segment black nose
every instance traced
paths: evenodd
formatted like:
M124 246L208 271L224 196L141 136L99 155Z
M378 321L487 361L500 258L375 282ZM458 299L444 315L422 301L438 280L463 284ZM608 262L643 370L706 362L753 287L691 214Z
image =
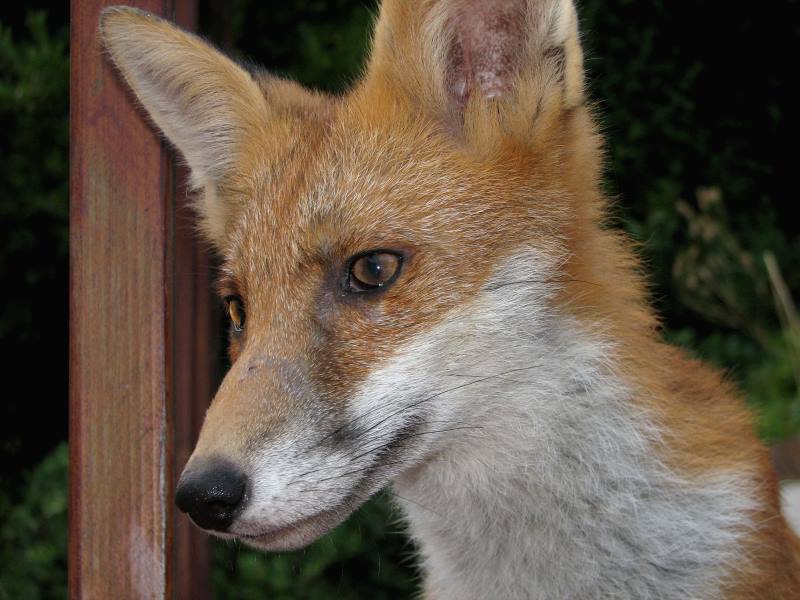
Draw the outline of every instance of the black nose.
M205 529L223 532L227 530L236 516L243 508L247 482L247 477L235 467L226 462L216 462L184 472L176 489L176 503L179 509L188 514L197 525Z

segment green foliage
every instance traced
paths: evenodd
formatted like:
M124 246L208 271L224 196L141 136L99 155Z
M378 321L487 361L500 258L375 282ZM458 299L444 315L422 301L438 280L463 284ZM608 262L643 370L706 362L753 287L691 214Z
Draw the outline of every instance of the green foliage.
M64 266L55 262L67 256L68 233L67 226L67 176L68 96L67 92L69 65L66 44L66 30L54 36L47 31L45 12L30 12L27 17L25 42L15 41L10 28L0 25L0 121L4 133L0 141L0 220L2 226L0 241L0 278L4 281L18 281L33 285ZM3 317L0 321L0 336L7 336L12 329L19 336L30 330L33 316L29 306L20 299L18 304L4 305ZM53 254L48 265L30 261L17 264L12 258L39 251L43 241L51 245ZM13 270L24 269L21 274Z
M67 474L68 451L66 443L62 443L41 462L27 477L17 500L0 492L0 586L0 600L49 600L66 599L66 562L68 489Z
M4 358L4 369L27 382L29 396L9 394L4 397L0 422L0 481L6 481L11 466L39 458L66 434L66 370L68 163L68 79L67 28L49 32L45 12L28 12L25 26L15 30L0 22L0 141L0 279L3 283L3 292L0 296L0 353ZM37 436L25 436L24 423L30 404L30 397L52 401L51 418L37 424ZM50 377L41 377L42 365L49 365ZM38 360L30 360L34 352Z
M254 60L257 64L267 66L272 73L292 78L306 85L330 91L340 91L356 78L364 61L373 15L377 14L377 3L348 0L297 0L291 3L272 3L267 6L245 0L237 0L233 3L212 1L201 3L201 27L215 42L244 60Z
M0 154L0 279L3 289L0 299L0 347L7 384L18 383L15 390L4 394L0 411L0 600L26 600L66 598L66 562L67 450L64 442L53 451L54 444L66 436L66 316L68 180L68 76L67 29L48 30L46 13L28 11L23 27L0 22ZM23 479L24 466L39 463Z
M696 340L691 329L685 329L683 336L674 339L724 368L735 368L731 376L739 379L752 406L757 409L759 432L766 441L778 441L800 431L800 354L797 343L800 338L800 324L792 298L774 254L768 251L759 256L748 250L734 232L720 188L704 188L697 191L697 208L682 200L676 203L677 211L687 223L687 242L678 249L673 266L673 278L676 291L683 304L712 324L727 328L712 333L703 340Z
M748 399L757 410L759 431L762 438L769 442L778 442L800 432L800 394L797 377L798 362L790 347L798 343L787 331L773 334L759 362L749 370L744 381L744 388Z

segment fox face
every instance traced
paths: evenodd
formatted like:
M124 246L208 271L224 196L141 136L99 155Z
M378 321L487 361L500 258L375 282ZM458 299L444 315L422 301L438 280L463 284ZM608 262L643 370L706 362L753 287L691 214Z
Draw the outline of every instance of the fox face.
M533 360L565 345L551 327L557 307L568 304L583 273L572 256L598 213L599 146L582 95L583 79L575 13L571 0L388 2L381 8L366 76L342 97L325 96L259 71L246 71L196 37L150 15L128 8L111 8L103 13L101 32L107 52L158 128L176 146L191 170L200 230L222 259L218 288L230 317L230 368L207 414L200 439L178 485L178 503L203 529L271 550L298 548L328 532L375 492L465 445L478 444L497 407L514 384L539 384L528 377Z
M528 598L783 598L796 594L798 544L779 513L777 482L736 393L719 375L659 341L634 255L624 238L604 226L600 142L584 99L582 59L572 0L384 0L376 23L372 49L363 78L342 96L325 96L257 70L247 71L196 37L141 11L120 7L104 10L100 33L107 52L151 119L178 151L190 170L199 230L221 258L219 291L229 316L231 366L207 413L200 438L175 490L177 505L203 529L268 550L299 549L332 529L376 491L391 485L409 521L426 573L426 597L441 599Z

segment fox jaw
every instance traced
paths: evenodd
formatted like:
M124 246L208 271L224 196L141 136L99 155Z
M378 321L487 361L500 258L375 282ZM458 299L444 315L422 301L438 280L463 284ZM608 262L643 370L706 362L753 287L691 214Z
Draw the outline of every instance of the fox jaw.
M602 226L599 141L583 96L583 74L575 11L571 0L384 1L376 24L372 52L363 78L341 97L322 95L260 71L246 71L198 38L144 12L116 6L103 12L101 34L107 52L158 128L175 145L190 168L201 232L222 258L220 293L231 316L230 369L208 411L198 443L178 486L178 504L205 530L268 550L298 549L331 530L374 493L392 484L419 543L431 593L443 598L529 597L534 586L544 597L704 597L723 583L760 499L749 474L717 450L704 459L693 432L684 433L654 402L677 388L668 371L680 359L658 344L631 253L617 235ZM735 405L724 405L725 427L757 449L743 412ZM669 427L672 439L687 439L664 451L661 434ZM714 373L701 372L725 390Z

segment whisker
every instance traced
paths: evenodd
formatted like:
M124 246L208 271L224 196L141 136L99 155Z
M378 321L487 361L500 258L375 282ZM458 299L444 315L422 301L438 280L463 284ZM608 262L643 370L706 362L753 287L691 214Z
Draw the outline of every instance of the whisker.
M492 292L509 286L531 284L541 284L564 283L570 282L577 283L581 283L594 286L599 286L599 283L573 278L552 278L548 279L534 279L518 280L500 283L486 287L486 290Z
M377 436L376 438L364 439L362 443L351 449L356 452L364 448L367 444L377 442L394 437L395 432L389 431ZM324 470L338 469L340 465L328 465L319 466L299 474L295 476L295 481ZM426 421L426 424L447 424L463 426L466 428L476 428L480 429L481 427L470 426L469 424L463 421L443 419ZM349 456L343 456L342 459L351 462L363 456L363 454L355 457ZM294 480L289 484L288 485L295 482Z
M398 498L404 501L418 506L442 519L444 521L450 523L450 519L438 512L424 505L417 501L413 500L401 495L394 491L392 493Z
M447 428L443 429L419 432L396 437L389 441L376 447L371 448L353 458L352 460L358 460L369 454L376 452L397 442L403 441L424 435L442 433L461 430L476 429L483 429L479 426L458 426L460 427Z
M391 413L366 429L359 432L359 436L363 436L381 425L390 419L402 413L417 407L425 403L449 393L486 381L514 373L529 370L541 366L538 364L508 370L498 374L489 375L478 379L451 387L412 403L397 410ZM357 419L368 415L370 413L363 413L362 415L358 415L347 424L343 428L352 423Z
M370 454L377 453L381 450L392 445L392 444L425 435L435 434L466 429L483 429L478 426L473 426L469 427L460 427L411 433L407 435L397 437L385 443L370 449L351 460L357 460ZM314 484L345 477L349 475L356 474L373 468L377 465L371 464L370 465L342 473L337 474L326 478L311 480ZM388 465L392 463L383 463L380 466Z
M356 438L357 444L350 450L353 452L358 452L368 445L377 442L394 437L399 432L393 430L383 432L374 437L367 438L363 435ZM420 421L420 425L442 425L455 426L467 428L483 428L478 426L474 426L469 423L464 421L445 419L430 420ZM348 460L355 460L360 457L353 457Z
M341 487L334 487L325 489L306 488L304 492L316 493L335 492L346 494L350 494L364 503L377 495L377 494L370 495L365 493L351 490ZM438 517L446 522L451 522L446 516L415 500L403 496L392 489L391 494L397 498L421 508ZM288 499L291 500L300 500L298 499Z
M367 433L397 415L448 393L495 378L500 378L513 373L539 368L539 364L522 367L508 370L501 373L484 376L482 376L472 381L443 390L432 395L421 399L392 413L363 431L359 432L359 436ZM324 436L314 444L306 449L304 454L318 447L328 439L334 436L353 424L358 420L371 414L374 410L357 415L333 431ZM391 401L389 401L377 408L382 408L388 405Z

